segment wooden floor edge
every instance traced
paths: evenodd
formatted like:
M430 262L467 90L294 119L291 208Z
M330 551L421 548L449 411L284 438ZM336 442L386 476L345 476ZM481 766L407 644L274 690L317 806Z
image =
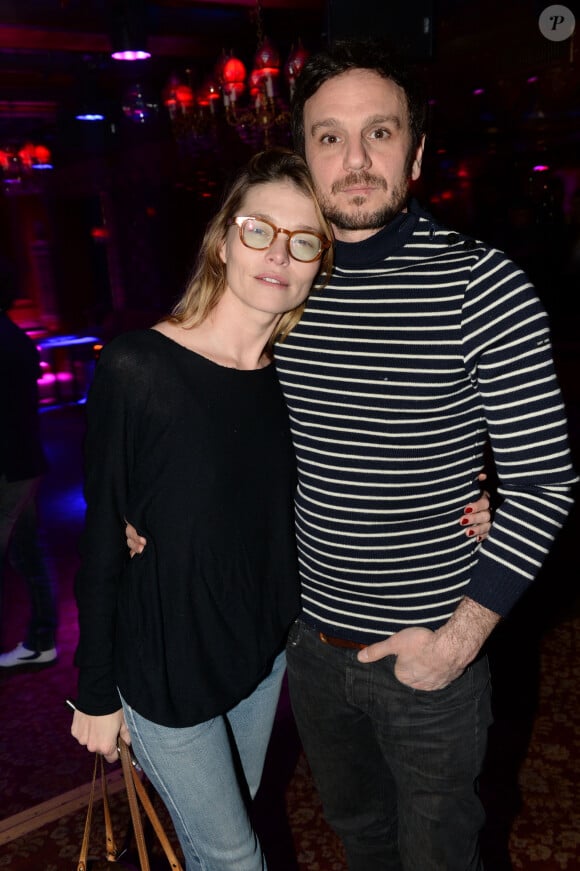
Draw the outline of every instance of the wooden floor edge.
M6 844L61 818L76 812L87 805L91 787L90 782L0 821L0 846ZM122 769L107 773L107 781L108 791L113 794L123 789L124 785ZM100 800L102 796L101 786L98 782L95 791L95 800Z

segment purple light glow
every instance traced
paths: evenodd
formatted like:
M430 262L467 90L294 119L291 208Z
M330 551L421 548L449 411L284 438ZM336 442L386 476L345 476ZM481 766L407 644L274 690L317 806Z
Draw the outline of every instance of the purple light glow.
M89 122L96 122L105 120L105 115L98 113L82 113L75 116L77 120Z
M115 52L111 55L113 59L123 61L132 61L145 60L151 58L151 53L146 51L141 50L133 51L126 50L124 51Z

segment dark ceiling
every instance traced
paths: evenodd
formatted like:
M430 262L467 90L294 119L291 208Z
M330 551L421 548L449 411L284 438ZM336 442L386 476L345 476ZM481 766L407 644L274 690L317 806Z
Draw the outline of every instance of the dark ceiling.
M340 9L342 22L365 23L374 31L386 27L396 34L401 25L429 14L432 30L428 53L417 59L427 74L435 119L446 128L448 137L479 136L481 132L508 126L522 142L540 141L560 150L565 160L576 160L580 145L580 84L577 35L559 43L545 38L538 29L538 16L547 4L531 0L413 0L262 0L260 6L253 0L133 0L144 6L152 59L133 66L110 60L112 13L117 0L2 0L0 7L0 138L34 135L62 122L63 112L69 111L79 83L90 74L113 100L129 78L142 77L158 101L168 75L190 68L197 80L208 74L223 50L231 51L251 66L259 26L278 48L283 62L299 37L309 51L323 45L330 31L328 14ZM580 21L575 1L566 3ZM472 95L476 87L485 88L485 94Z
M3 0L0 4L0 131L5 132L11 127L28 128L57 119L62 105L66 105L80 80L88 75L98 79L101 87L112 94L128 80L145 79L151 89L160 89L169 74L191 68L198 79L210 72L223 51L232 51L251 64L260 22L264 32L277 46L284 62L284 52L290 51L293 34L299 35L313 48L319 44L323 34L325 15L324 0L266 0L259 8L254 0L229 0L200 2L189 0L129 0L130 4L142 7L151 59L133 65L111 60L110 55L116 0Z

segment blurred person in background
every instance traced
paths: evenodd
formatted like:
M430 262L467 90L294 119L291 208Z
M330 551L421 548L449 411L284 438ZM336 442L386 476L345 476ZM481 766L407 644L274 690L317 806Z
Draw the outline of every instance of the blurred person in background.
M0 569L2 576L0 599L1 605L4 583L4 572L7 560L26 581L30 599L30 615L25 638L12 650L0 655L0 669L46 666L57 661L56 637L58 614L56 589L45 556L39 531L37 497L42 477L47 470L47 461L41 440L37 380L40 375L40 357L34 342L8 315L16 297L16 275L11 263L0 259L0 405L2 416L0 431Z

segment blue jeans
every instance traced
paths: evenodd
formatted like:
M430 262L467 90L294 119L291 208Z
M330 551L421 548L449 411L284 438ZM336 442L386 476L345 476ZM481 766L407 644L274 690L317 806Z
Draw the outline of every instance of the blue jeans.
M26 580L29 594L31 611L24 643L27 648L38 651L48 650L55 646L57 623L57 597L54 583L48 568L40 537L37 514L37 494L41 478L36 478L9 482L4 475L0 475L0 571L8 555L13 566Z
M249 813L249 804L259 787L285 669L285 654L281 653L276 659L271 672L250 695L225 714L195 726L183 728L170 728L158 725L141 717L123 699L123 706L136 758L168 808L185 858L187 871L263 871L267 867L258 838L253 829Z
M491 714L489 667L485 657L481 657L447 688L432 692L414 690L398 681L394 674L394 655L372 664L358 663L355 650L335 648L320 641L316 632L299 620L290 631L287 648L289 692L298 729L328 821L343 841L350 871L480 871L479 834L485 814L477 794L477 783L485 753Z

